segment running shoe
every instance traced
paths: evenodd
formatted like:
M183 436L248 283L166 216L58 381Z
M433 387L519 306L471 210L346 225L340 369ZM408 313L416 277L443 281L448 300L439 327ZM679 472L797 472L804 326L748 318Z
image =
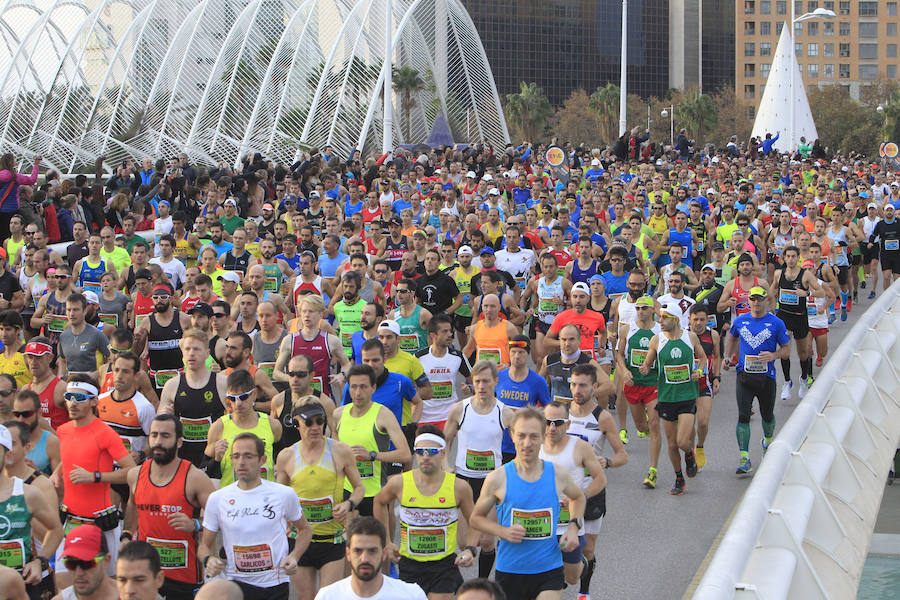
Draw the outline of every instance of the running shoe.
M823 364L823 359L821 356L817 356L815 363L815 364L817 367L821 367Z
M858 292L854 290L852 298L852 302L858 302ZM849 305L848 308L849 310Z
M685 490L685 480L682 478L676 478L675 484L670 492L671 495L683 495Z
M806 385L808 389L812 387L813 384L815 379L811 376L812 375L808 376L806 381Z
M644 487L651 489L655 489L657 480L657 468L650 467L647 475L643 482Z
M851 297L848 298L847 305L847 311L850 312L852 311L852 306L855 298L851 296ZM855 297L855 292L854 295Z
M765 437L761 439L762 452L764 457L765 455L769 446L769 443L767 443Z
M752 471L752 465L750 459L743 456L736 470L736 474L741 475L749 475Z
M860 282L860 287L863 289L867 288L866 287L866 281L864 280Z
M701 470L705 467L706 463L705 449L702 447L697 447L695 450L695 457L697 465Z
M786 400L790 399L792 391L792 381L786 381L782 387L781 398L782 400Z
M842 307L841 310L841 318L840 316L841 321L845 321L847 320L848 310L846 307Z
M650 435L649 431L646 432L638 430L637 434L639 438L646 439L650 437Z
M828 325L833 324L836 320L836 315L834 312L830 312L828 318Z
M868 294L868 299L874 299L876 296L876 294L874 290Z
M629 440L628 436L627 431L626 429L620 429L619 434L620 440L621 440L623 444L628 444Z
M802 400L805 396L808 390L807 381L801 377L798 383L798 398Z
M692 478L696 476L698 471L698 464L696 460L693 452L685 455L685 464L686 468L685 471L687 477Z
M590 595L588 594L580 594L577 596L577 600L590 600Z

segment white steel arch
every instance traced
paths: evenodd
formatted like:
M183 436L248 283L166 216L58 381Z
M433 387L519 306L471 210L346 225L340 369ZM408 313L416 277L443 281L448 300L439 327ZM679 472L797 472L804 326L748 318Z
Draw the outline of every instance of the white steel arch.
M437 117L445 116L457 142L486 141L500 147L510 139L487 58L471 19L459 0L393 0L391 56L385 58L385 0L99 0L6 0L0 7L0 148L25 157L40 153L52 164L71 172L90 166L95 156L105 155L109 166L125 158L165 157L185 151L196 164L238 163L244 154L257 151L279 162L291 162L306 147L330 145L341 155L355 148L367 152L380 147L382 89L387 68L402 68L420 83L412 92L398 77L390 99L395 107L394 144L424 143Z

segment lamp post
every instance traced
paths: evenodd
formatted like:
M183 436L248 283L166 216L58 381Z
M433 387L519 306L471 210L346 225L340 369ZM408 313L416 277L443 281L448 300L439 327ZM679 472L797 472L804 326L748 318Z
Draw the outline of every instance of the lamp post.
M664 118L670 117L670 145L674 150L674 103L669 107L663 109L660 114Z
M619 134L620 138L625 132L627 127L626 108L627 110L627 84L626 80L627 64L627 0L622 0L621 40L620 90L619 125Z
M836 15L833 11L823 8L819 8L795 18L795 3L791 0L791 28L790 32L791 42L791 54L799 67L799 62L795 53L794 30L794 24L805 21L816 19L833 19ZM795 138L795 86L796 70L792 64L791 68L790 89L789 141L789 150L792 154L796 147Z
M383 93L384 99L382 152L387 153L393 151L393 124L392 87L392 0L385 0L385 60L387 64L384 80L384 88Z

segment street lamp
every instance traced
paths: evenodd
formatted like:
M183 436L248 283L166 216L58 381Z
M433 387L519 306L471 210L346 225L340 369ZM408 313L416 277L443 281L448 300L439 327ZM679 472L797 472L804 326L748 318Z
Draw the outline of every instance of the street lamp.
M674 103L667 108L664 108L660 113L663 118L670 117L670 145L674 150Z
M620 50L621 54L620 77L620 96L619 119L619 134L620 138L625 132L627 127L627 83L626 79L627 65L627 0L622 0L621 35L621 46Z
M795 2L791 1L791 28L790 32L791 42L791 53L799 67L799 62L795 53L794 30L794 24L800 22L816 19L833 19L836 15L834 11L822 8L818 8L812 11L795 18ZM789 150L792 154L796 147L795 142L795 84L796 70L792 65L791 70L790 89L791 95L789 125Z

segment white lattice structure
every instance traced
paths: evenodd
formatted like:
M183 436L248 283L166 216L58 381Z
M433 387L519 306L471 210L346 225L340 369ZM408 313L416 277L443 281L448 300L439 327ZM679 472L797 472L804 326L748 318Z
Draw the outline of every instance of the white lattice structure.
M184 151L198 164L236 163L249 152L259 152L278 162L292 162L303 148L331 145L342 155L357 147L369 152L381 147L384 77L389 66L414 68L426 85L406 106L403 93L394 89L394 144L413 144L425 141L438 114L444 112L456 140L505 144L510 139L489 65L474 25L459 0L393 0L391 60L385 61L385 0L0 0L0 150L20 154L24 160L41 153L47 165L65 172L81 169L103 154L109 166L125 158L168 157Z

